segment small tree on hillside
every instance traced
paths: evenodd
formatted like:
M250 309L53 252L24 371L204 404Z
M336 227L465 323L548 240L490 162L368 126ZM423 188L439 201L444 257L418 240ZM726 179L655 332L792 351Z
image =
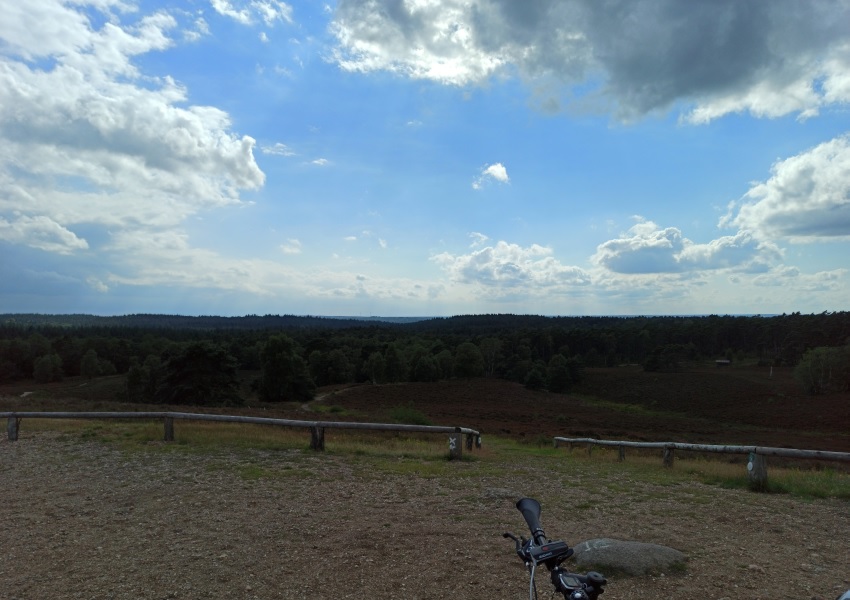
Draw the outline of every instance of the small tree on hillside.
M262 375L259 390L261 399L268 402L295 401L308 401L313 398L315 391L315 384L311 378L306 364L296 349L295 342L286 335L277 335L268 339L261 353Z
M850 347L820 347L807 350L794 370L794 376L808 394L815 395L847 390L850 383Z
M429 354L425 353L421 353L414 361L411 368L411 380L419 382L433 382L439 380L439 368L433 357Z
M548 390L557 393L563 393L569 391L573 382L570 372L568 360L562 354L555 354L550 360L548 364L546 377Z
M33 366L33 375L35 380L40 383L44 383L62 380L63 376L61 357L55 353L51 353L40 357L35 360Z
M80 375L88 380L98 376L100 373L100 366L97 352L93 349L89 349L83 356L80 363Z
M454 358L450 350L444 349L436 355L435 360L439 369L439 377L442 379L450 379L454 371Z
M459 377L477 377L482 375L484 371L484 361L478 346L470 342L464 342L457 347L454 357L454 364L455 374Z
M533 390L543 390L546 386L546 382L545 367L541 364L535 364L525 377L524 384L526 388Z
M364 368L369 379L374 385L384 381L385 371L385 360L383 354L377 351L371 353L364 364Z
M485 376L494 376L501 357L501 353L502 343L499 339L490 337L480 341L479 348L482 356L484 372Z
M385 363L385 376L387 381L392 383L402 381L406 378L407 370L407 366L401 354L395 344L390 344L386 349L384 353Z
M181 348L169 357L163 367L164 373L156 394L158 401L168 404L210 405L233 405L242 403L238 393L237 360L222 347L208 342L195 342Z

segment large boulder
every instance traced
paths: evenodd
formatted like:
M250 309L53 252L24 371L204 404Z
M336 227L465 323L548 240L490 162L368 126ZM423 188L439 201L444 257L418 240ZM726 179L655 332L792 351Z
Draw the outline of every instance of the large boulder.
M681 552L670 547L654 544L603 538L585 541L574 547L575 552L574 557L577 566L582 570L591 569L600 571L604 574L621 574L637 576L651 574L660 574L683 573L686 569L687 557Z

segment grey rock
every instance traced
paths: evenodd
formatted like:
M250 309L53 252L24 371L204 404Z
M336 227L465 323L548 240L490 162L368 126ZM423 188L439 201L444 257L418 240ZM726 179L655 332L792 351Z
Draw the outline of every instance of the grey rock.
M603 538L585 541L574 547L575 552L574 557L577 566L582 570L591 569L600 571L604 574L621 574L637 576L651 574L679 574L686 570L687 556L681 552L670 547L654 544Z

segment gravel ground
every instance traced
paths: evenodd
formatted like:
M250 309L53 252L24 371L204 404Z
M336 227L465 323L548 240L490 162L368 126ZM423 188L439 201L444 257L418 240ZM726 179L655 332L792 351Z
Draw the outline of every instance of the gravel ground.
M539 498L543 506L543 524L549 534L575 544L589 538L606 537L664 544L680 550L689 557L687 572L632 578L611 577L605 598L737 599L820 598L831 600L850 587L850 504L844 501L811 501L722 489L695 483L660 485L630 481L627 469L606 476L588 472L592 464L539 458L496 468L493 459L449 463L390 458L301 451L223 451L210 456L182 447L167 452L157 443L145 451L123 452L110 445L48 432L24 432L18 442L0 441L0 547L0 597L12 599L320 598L489 599L527 599L526 572L500 533L509 530L520 534L525 524L512 504L520 494ZM551 597L541 574L541 599Z

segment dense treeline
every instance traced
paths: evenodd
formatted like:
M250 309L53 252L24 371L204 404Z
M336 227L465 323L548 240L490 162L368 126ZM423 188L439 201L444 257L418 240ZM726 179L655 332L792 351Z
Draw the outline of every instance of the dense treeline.
M127 375L127 396L130 401L177 403L238 403L236 380L239 370L261 371L254 388L259 396L268 401L308 399L317 386L353 382L433 381L454 377L493 376L521 382L530 387L562 392L581 380L584 368L640 363L646 370L675 370L687 361L724 358L734 361L749 358L766 365L799 366L801 381L813 394L846 387L850 312L811 315L664 317L553 317L510 315L482 315L394 322L294 316L194 317L163 315L131 315L123 317L96 317L84 315L0 315L0 381L33 378L39 381L54 381L66 376Z
M249 315L237 317L136 314L117 316L99 316L80 314L58 315L30 314L0 314L0 323L13 324L23 327L58 327L79 328L83 327L212 330L222 329L241 330L265 329L304 328L316 327L340 329L359 326L365 321L372 321L392 323L407 323L421 320L417 318L371 318L357 319L345 317L326 317L279 315Z

